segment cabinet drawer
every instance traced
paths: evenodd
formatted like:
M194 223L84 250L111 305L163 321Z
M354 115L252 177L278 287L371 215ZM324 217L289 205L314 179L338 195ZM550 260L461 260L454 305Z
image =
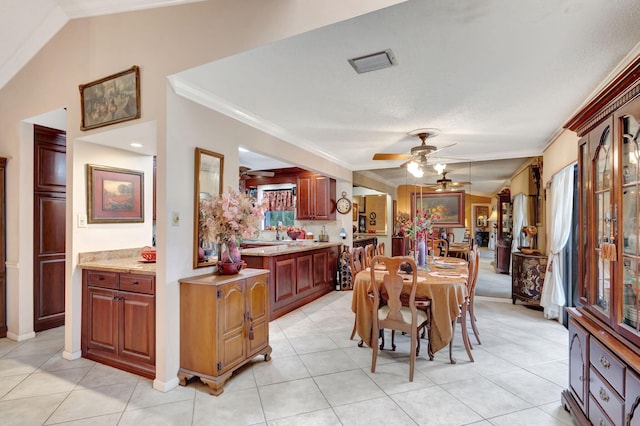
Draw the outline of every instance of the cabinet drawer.
M616 423L613 422L606 416L592 396L590 398L588 417L593 426L616 426Z
M590 363L617 392L622 395L624 392L624 381L625 367L618 359L618 358L606 349L602 345L597 339L591 339L590 354Z
M98 271L92 270L88 270L86 274L87 284L93 286L105 288L118 289L119 278L119 274L116 272Z
M591 367L590 374L590 383L589 388L591 401L595 400L611 420L616 424L622 424L624 415L624 402L612 388L604 381L600 375L596 373L595 369Z
M149 294L155 294L155 281L153 276L146 275L124 274L120 274L120 289L124 291L128 291Z

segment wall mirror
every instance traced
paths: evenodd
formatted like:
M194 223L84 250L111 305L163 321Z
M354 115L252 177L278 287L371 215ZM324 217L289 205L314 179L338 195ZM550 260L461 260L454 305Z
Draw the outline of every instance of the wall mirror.
M201 213L202 211L201 206L203 201L208 200L212 200L214 196L218 195L222 192L223 186L223 172L224 156L220 154L200 148L195 148L194 205L194 243L193 264L194 268L213 266L217 260L217 254L212 243L203 240L202 236Z

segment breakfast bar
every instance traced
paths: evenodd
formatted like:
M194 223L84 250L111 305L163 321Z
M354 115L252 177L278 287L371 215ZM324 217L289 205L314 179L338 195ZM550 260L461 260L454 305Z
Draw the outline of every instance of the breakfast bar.
M242 258L249 268L269 269L269 276L270 320L275 319L316 299L333 290L337 271L337 263L341 242L290 241L285 244L272 245L245 249L241 250Z

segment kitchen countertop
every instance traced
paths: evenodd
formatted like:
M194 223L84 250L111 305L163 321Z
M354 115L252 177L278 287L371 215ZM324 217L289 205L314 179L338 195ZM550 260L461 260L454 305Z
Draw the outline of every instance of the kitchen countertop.
M257 256L268 257L301 252L325 248L343 245L343 242L318 242L303 240L298 241L286 241L284 245L282 242L274 242L276 245L271 245L246 249L241 249L241 256Z
M79 255L79 262L77 266L81 269L87 269L114 272L119 272L149 275L155 275L156 271L156 266L155 262L148 262L143 259L140 254L142 248L134 248L132 249L126 249L81 253Z

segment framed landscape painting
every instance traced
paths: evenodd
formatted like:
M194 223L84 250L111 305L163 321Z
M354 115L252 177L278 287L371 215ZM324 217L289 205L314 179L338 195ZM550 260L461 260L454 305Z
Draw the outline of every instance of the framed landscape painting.
M114 168L87 164L87 189L88 223L135 223L144 222L144 173L140 171Z
M140 105L140 74L138 65L129 69L80 86L82 119L81 124L81 130L87 130L120 122L141 118Z
M431 214L439 213L443 219L434 222L439 226L448 227L464 227L465 219L465 202L464 191L459 192L441 192L419 193L412 193L411 199L412 209L412 219L414 218L417 210L424 210Z

